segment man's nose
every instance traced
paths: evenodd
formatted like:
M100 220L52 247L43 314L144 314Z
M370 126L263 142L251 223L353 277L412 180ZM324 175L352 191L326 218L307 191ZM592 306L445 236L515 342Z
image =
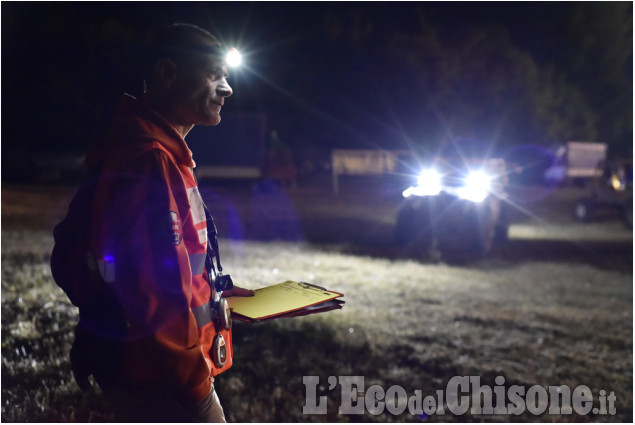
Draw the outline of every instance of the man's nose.
M219 84L216 89L218 95L224 97L230 97L233 93L233 91L231 87L228 83L226 79L223 79Z

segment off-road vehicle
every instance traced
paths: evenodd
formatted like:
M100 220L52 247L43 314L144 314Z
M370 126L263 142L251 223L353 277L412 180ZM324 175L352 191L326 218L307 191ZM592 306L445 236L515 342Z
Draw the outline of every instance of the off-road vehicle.
M507 237L508 226L506 202L506 192L507 178L505 160L500 158L482 160L457 157L436 157L421 167L421 171L415 183L403 191L403 204L398 213L395 231L396 242L401 245L410 244L424 250L435 246L444 258L449 259L487 255L491 253L495 243L505 241Z
M587 194L575 203L573 211L574 217L580 221L589 222L594 220L602 213L613 211L619 214L623 222L629 229L633 229L633 198L632 159L627 160L599 161L596 174L587 187Z

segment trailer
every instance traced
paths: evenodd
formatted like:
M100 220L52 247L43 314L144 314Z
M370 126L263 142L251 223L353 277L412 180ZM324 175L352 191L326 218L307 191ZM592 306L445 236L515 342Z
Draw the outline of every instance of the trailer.
M593 221L599 215L597 211L613 211L618 213L626 227L633 229L632 213L633 205L633 158L608 161L600 161L597 167L596 175L589 184L585 196L577 200L574 206L573 213L576 219L583 222Z
M592 142L569 142L554 149L554 157L552 165L545 171L544 176L546 181L551 183L578 182L585 182L597 177L598 164L602 161L606 160L608 147L606 143Z
M401 156L413 156L413 152L406 150L387 150L375 149L371 150L355 149L333 149L331 156L331 162L333 193L339 193L339 177L342 175L381 175L394 173L398 168Z

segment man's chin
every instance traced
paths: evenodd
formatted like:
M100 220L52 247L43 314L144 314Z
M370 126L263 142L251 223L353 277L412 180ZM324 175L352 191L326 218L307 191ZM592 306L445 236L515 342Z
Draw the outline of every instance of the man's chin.
M221 120L221 116L220 115L217 115L209 117L202 119L197 123L197 125L210 126L215 126L219 124Z

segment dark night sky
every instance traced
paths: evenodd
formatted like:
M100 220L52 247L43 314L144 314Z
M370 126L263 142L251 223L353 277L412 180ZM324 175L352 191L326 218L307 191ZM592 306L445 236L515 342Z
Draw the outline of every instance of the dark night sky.
M130 75L134 49L156 29L173 22L190 22L204 27L217 35L227 44L236 44L245 52L248 69L234 72L231 81L235 94L223 109L227 112L266 112L271 126L279 129L282 138L294 146L352 147L397 146L420 130L411 88L415 73L395 64L388 49L395 34L413 34L421 29L417 16L421 11L447 41L459 37L472 26L505 27L516 47L529 52L538 64L565 68L569 47L565 34L569 22L579 3L420 3L336 3L149 2L141 3L12 3L2 2L2 131L3 165L7 156L19 157L25 152L81 150L92 143L108 124L111 108L120 92L137 90L139 81ZM369 22L371 26L356 43L354 29Z

